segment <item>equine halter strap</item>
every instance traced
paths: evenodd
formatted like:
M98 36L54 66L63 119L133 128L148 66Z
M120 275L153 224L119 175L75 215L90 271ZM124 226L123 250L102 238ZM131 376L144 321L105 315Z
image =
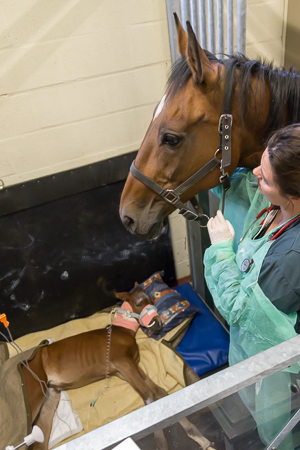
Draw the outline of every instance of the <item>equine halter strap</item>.
M204 214L198 214L188 209L186 205L179 199L181 195L198 181L220 164L220 160L215 156L215 157L193 175L175 189L165 189L138 170L135 165L135 161L132 162L130 169L130 171L135 178L164 198L164 200L179 209L179 213L183 215L187 220L198 221L203 217L208 217Z
M181 195L201 179L218 166L220 166L221 174L219 180L223 187L222 208L222 212L224 212L225 200L225 192L229 189L230 185L229 174L223 170L231 164L231 135L233 118L231 114L234 90L234 79L230 84L231 88L224 92L223 108L223 112L219 120L218 131L220 135L220 141L219 146L213 158L184 182L174 189L164 189L159 184L152 180L135 167L135 161L132 162L130 169L131 174L137 179L152 190L162 197L165 201L179 209L179 214L181 214L188 220L195 221L202 227L199 222L203 216L209 219L207 215L190 210L180 199ZM228 83L228 79L235 73L227 70L225 63L225 87ZM200 206L195 196L191 201L194 209L201 211ZM222 158L220 161L216 156L219 151L222 153Z
M128 302L124 301L121 308L117 307L114 312L115 315L119 314L122 315L128 319L136 319L139 323L141 325L145 327L150 327L155 323L151 320L156 316L158 316L158 314L156 306L152 305L146 305L143 309L140 314L134 313L131 306Z

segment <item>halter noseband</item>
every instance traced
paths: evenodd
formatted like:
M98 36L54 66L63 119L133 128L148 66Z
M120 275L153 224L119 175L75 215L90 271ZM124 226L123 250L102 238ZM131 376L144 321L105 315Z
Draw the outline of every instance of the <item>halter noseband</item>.
M225 172L225 168L229 166L231 162L231 139L233 118L231 114L232 105L234 90L234 81L229 90L224 92L223 108L223 112L219 119L218 131L220 135L220 139L219 146L212 159L184 182L174 189L165 189L137 169L135 165L135 161L132 162L130 169L132 175L141 182L162 197L165 201L179 209L179 214L182 214L187 220L196 221L200 227L206 227L200 224L201 217L210 218L201 212L196 212L197 210L202 211L198 202L195 196L191 201L192 205L196 211L189 209L180 199L181 195L206 175L220 165L221 174L219 181L223 187L222 204L222 212L224 212L225 200L225 193L230 187L229 173ZM225 86L227 86L229 77L231 77L231 73L227 69L225 62ZM220 161L216 156L218 152L222 152L222 158Z
M151 319L156 316L159 316L156 306L148 304L143 309L140 314L138 314L129 309L125 309L125 310L118 307L113 310L114 315L119 314L124 315L129 318L133 318L137 320L139 324L145 327L150 328L154 323L149 320L149 318ZM145 317L148 315L150 317Z

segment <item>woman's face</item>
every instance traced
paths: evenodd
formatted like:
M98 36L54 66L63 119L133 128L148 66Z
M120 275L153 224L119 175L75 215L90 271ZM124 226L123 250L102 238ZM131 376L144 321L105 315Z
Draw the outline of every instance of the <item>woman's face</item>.
M258 186L261 193L266 197L268 201L275 205L280 206L285 206L287 203L287 198L281 194L280 190L278 186L274 180L274 177L272 169L269 158L268 147L264 152L261 159L261 165L257 167L253 170L253 174L258 178Z

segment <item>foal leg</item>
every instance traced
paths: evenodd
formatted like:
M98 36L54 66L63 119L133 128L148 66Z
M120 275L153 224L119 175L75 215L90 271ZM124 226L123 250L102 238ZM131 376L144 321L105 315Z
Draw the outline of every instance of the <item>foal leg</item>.
M136 365L132 360L123 360L121 365L119 363L117 368L119 372L118 375L120 378L124 378L138 393L143 399L146 405L158 399L166 396L167 392L158 386L139 368ZM163 431L162 429L154 432L155 439L157 443L158 450L168 450L168 445Z
M205 450L215 450L211 445L210 441L207 440L198 429L195 425L190 422L187 418L182 418L179 422L189 437L199 444L202 449Z
M199 444L203 450L214 450L210 443L201 433L195 425L190 422L187 418L182 418L179 422L189 437ZM162 398L167 395L167 392L156 384L143 372L141 368L138 368L140 373L142 377L145 382L155 394L156 399ZM163 430L157 430L154 434L157 441L159 445L158 448L163 450L168 448L166 440L164 435Z
M146 405L156 400L155 392L151 388L145 381L142 377L140 372L133 360L129 358L123 358L113 364L117 370L117 374L116 375L128 382L136 391L140 395L144 401Z
M162 398L168 395L168 394L164 389L160 387L149 378L147 374L146 375L140 367L138 367L139 373L140 371L141 376L149 388L154 392L155 396L155 400Z
M168 395L166 391L162 388L160 387L149 378L142 369L138 367L138 369L143 379L150 389L154 392L155 396L155 399L159 399L164 397ZM160 450L168 450L168 446L167 441L165 437L163 429L162 429L154 431L154 436L157 444L157 448Z
M49 388L48 391L47 396L44 401L41 408L39 413L34 423L36 425L40 427L44 434L44 443L34 443L31 447L32 450L48 450L48 445L50 437L52 426L53 418L58 405L60 400L60 392L53 388Z

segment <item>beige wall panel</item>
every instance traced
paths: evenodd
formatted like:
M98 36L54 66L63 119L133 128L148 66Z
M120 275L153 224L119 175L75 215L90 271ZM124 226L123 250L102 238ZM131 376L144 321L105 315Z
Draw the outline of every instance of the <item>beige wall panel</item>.
M252 45L247 46L247 56L251 58L256 59L260 57L261 59L266 58L266 61L269 62L274 61L274 67L283 65L284 54L282 46L282 39L280 38L264 42L260 42Z
M7 22L6 18L2 9L0 7L0 49L2 49L8 47L12 45L12 41Z
M1 169L2 177L12 175L10 174L14 174L14 171L8 159L8 157L5 150L2 148L1 147L0 160L0 165Z
M0 0L0 8L5 18L6 28L9 33L14 44L24 46L38 42L57 40L77 36L95 33L105 30L114 30L122 40L122 32L132 25L165 19L165 6L163 0L130 0L126 1L110 0L43 0Z
M268 41L282 37L284 8L284 0L275 0L271 1L248 4L247 13L247 45L250 45L254 43Z
M25 133L31 132L39 128L39 122L30 92L11 96L9 95L4 95L0 96L0 140L18 135Z
M114 30L81 36L70 39L18 48L13 51L9 49L2 51L0 69L0 94L4 94L27 90L59 83L80 78L89 77L126 70L168 60L169 56L167 23L164 21L155 23L150 26L144 25L128 29L119 35ZM166 45L161 45L162 41Z
M300 70L300 51L299 47L300 37L300 27L299 23L300 13L300 0L288 0L287 21L286 35L285 58L285 66L287 67L294 66L298 70Z
M155 105L151 105L89 120L79 123L75 123L47 129L3 141L0 146L7 155L9 164L13 167L15 174L6 176L7 184L13 184L71 168L77 167L100 160L107 159L114 156L136 150L141 143Z
M107 76L79 80L27 91L23 94L4 95L0 97L0 140L41 129L106 115L115 112L129 109L151 103L154 109L155 105L160 99L164 92L168 73L170 68L170 62L165 62L156 65L144 67L126 72L118 73Z

